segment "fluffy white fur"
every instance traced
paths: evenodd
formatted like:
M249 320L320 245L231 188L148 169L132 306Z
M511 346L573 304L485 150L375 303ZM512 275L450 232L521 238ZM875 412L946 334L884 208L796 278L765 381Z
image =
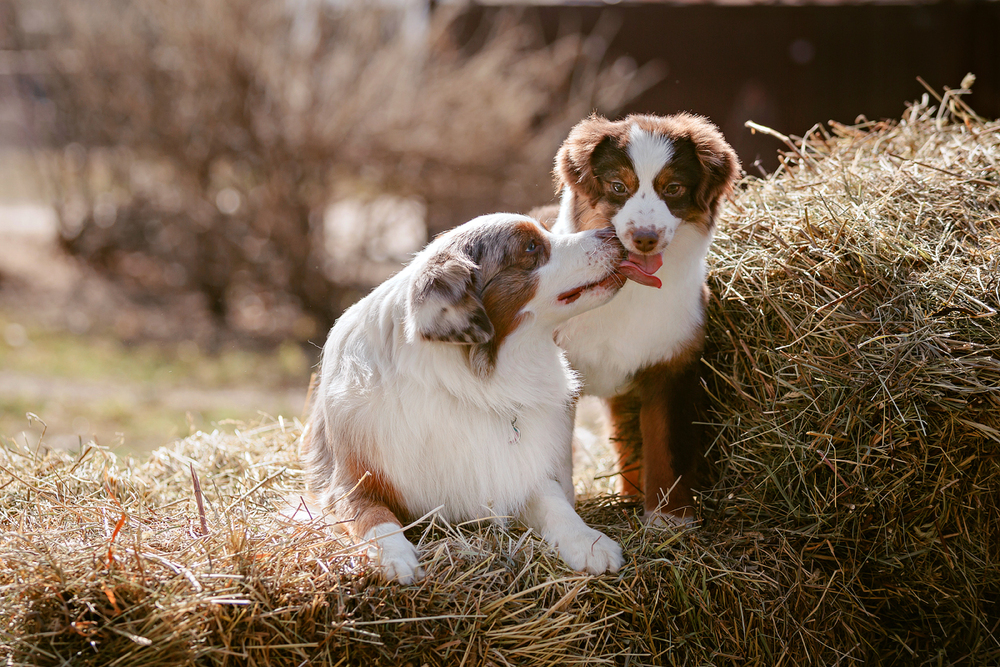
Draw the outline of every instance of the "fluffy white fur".
M640 187L611 220L618 236L629 251L629 230L633 228L651 228L659 232L661 241L654 252L663 252L663 265L654 273L666 288L654 289L631 282L626 283L615 299L603 306L573 318L557 329L557 342L567 353L572 367L581 373L586 393L603 397L620 395L629 383L635 370L674 356L690 341L691 333L703 324L702 298L706 272L706 258L713 234L693 225L682 225L653 189L653 180L674 154L670 139L655 136L633 125L628 149ZM553 227L554 232L564 234L573 232L572 192L566 187L561 200L559 216Z
M711 243L720 202L731 191L739 174L739 159L715 126L702 117L682 113L669 116L631 115L616 122L594 115L575 125L557 153L554 170L562 197L557 212L541 208L537 214L552 222L554 231L562 233L601 228L613 229L629 255L620 268L631 280L611 303L575 317L557 328L557 340L584 381L583 392L606 398L614 444L621 463L619 490L624 494L642 494L645 517L653 523L690 520L694 515L694 486L702 454L697 418L700 403L699 358L704 345L706 256Z
M417 517L440 507L439 516L448 521L509 517L518 518L553 544L570 567L593 573L618 570L622 562L620 545L585 524L574 511L571 469L572 402L578 391L578 381L552 337L556 325L610 300L615 288L593 288L569 305L556 298L568 290L600 280L612 271L620 255L598 233L550 234L528 217L500 214L479 218L437 239L400 272L347 311L333 327L325 347L313 418L323 420L321 439L304 450L312 481L327 475L328 483L313 483L322 503L329 508L351 491L352 480L334 475L347 450L358 455L393 488L409 515ZM549 261L536 270L537 290L521 311L526 316L501 345L493 370L485 377L470 365L468 345L424 339L419 333L441 316L453 324L461 318L444 303L430 299L415 305L410 296L413 283L449 245L457 234L475 233L488 226L510 226L534 224L552 247ZM385 522L358 536L374 545L372 556L387 577L406 583L422 576L417 551L393 522Z
M616 231L628 250L635 251L635 247L629 247L630 230L650 230L658 233L660 240L653 252L661 252L672 240L681 220L673 215L667 205L656 193L654 187L654 179L673 154L673 146L669 139L651 134L633 125L630 131L629 155L632 160L639 183L638 189L612 219Z

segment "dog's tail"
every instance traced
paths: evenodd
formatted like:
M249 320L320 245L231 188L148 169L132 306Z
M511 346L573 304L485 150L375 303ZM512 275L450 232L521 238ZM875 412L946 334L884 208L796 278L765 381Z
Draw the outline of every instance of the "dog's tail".
M315 400L319 383L318 373L313 373L310 380L303 411L305 422L298 444L299 455L306 471L306 490L302 493L295 493L286 497L284 506L280 508L279 514L293 522L310 524L313 528L320 528L327 525L336 525L323 501L324 493L330 485L331 475L324 471L332 470L332 458L329 445L326 441L326 421L324 412Z
M299 455L306 471L306 484L307 494L322 504L332 483L336 466L332 444L329 440L326 415L322 401L317 399L315 390L318 384L317 378L314 373L307 399L308 415L299 443Z
M327 440L326 417L321 405L314 400L314 389L317 383L313 375L307 400L307 419L298 443L299 455L306 473L306 491L303 497L303 502L308 502L311 508L314 504L319 507L323 506L326 493L331 485L335 465L331 444Z

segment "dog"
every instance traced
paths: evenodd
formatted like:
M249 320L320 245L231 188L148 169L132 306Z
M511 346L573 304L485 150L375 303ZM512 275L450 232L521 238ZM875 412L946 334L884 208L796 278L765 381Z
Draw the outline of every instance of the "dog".
M571 470L571 441L578 380L553 340L556 326L610 300L626 280L617 268L625 257L624 249L609 229L562 235L550 233L528 216L497 214L477 218L438 237L399 272L346 311L333 326L323 350L319 379L301 446L310 493L324 509L331 510L353 538L370 544L369 552L387 578L406 584L424 576L416 548L402 534L403 522L435 511L448 522L515 517L551 543L571 568L595 574L617 571L622 563L622 548L606 535L587 526L575 512Z
M571 319L557 329L557 343L566 351L571 366L582 375L584 393L603 397L609 407L614 441L622 470L620 490L623 495L643 495L644 516L650 521L690 522L694 518L692 483L701 454L696 418L700 392L699 361L704 344L706 255L713 237L720 201L731 192L741 169L737 155L714 125L702 117L683 113L669 116L631 115L614 123L596 114L576 124L558 151L554 169L559 204L531 212L556 233L563 234L595 229L613 229L629 254L621 270L631 280L612 302Z

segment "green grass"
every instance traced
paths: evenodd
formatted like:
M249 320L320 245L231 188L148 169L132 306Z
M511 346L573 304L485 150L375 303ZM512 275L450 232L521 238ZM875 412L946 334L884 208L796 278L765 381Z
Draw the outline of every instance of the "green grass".
M45 443L57 447L73 447L94 438L103 445L119 447L129 454L140 454L198 430L210 431L223 422L257 421L261 414L299 416L313 361L298 344L290 343L271 351L253 351L230 346L210 355L193 342L128 344L106 334L78 335L33 324L30 318L0 311L0 438L15 438L34 447L44 428L26 416L31 412L45 421ZM0 150L0 203L49 202L52 195L43 177L44 163L58 156L22 150ZM255 392L249 400L246 391Z
M0 201L49 201L52 197L51 189L42 175L39 161L53 158L54 153L46 154L25 149L5 148L0 151Z
M286 343L273 352L264 353L235 348L223 350L213 355L207 355L195 343L188 341L167 345L157 343L127 344L108 336L94 335L80 335L28 325L26 329L28 343L19 347L13 347L4 341L0 345L0 369L48 376L84 379L181 384L192 383L207 387L230 387L252 380L257 387L276 388L295 386L308 376L310 362L297 344ZM0 333L13 321L0 314Z
M139 454L199 430L210 431L226 423L255 421L262 415L300 415L312 363L300 346L289 343L269 352L233 348L208 355L192 342L173 344L125 344L106 335L78 335L28 324L25 328L27 342L14 347L3 334L14 322L10 316L0 314L0 436L25 440L33 447L44 428L36 422L32 425L26 414L33 413L45 422L45 443L56 447L75 447L81 438L85 442L93 437L103 445L121 447L129 454Z

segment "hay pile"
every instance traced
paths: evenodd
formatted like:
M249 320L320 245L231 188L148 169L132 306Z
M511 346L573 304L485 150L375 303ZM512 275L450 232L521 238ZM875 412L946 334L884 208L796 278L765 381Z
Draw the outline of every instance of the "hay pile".
M808 655L843 656L887 663L983 664L1000 660L1000 313L1000 123L979 120L954 93L934 107L926 99L910 107L901 123L832 124L833 136L819 128L793 148L783 170L768 180L749 182L715 247L708 365L721 482L705 500L720 531L761 532L756 549L782 558L775 578L790 597L775 612L798 637L781 641Z
M917 103L899 123L870 123L816 132L794 146L781 171L769 179L747 179L715 244L707 370L715 486L704 493L702 530L646 530L635 517L639 507L605 495L579 504L584 519L622 541L628 563L617 576L588 577L568 571L543 542L518 527L416 525L407 535L421 544L429 576L416 586L383 584L356 551L323 532L291 524L275 513L285 496L302 488L293 444L300 425L279 420L235 435L199 434L156 452L145 463L122 461L93 445L76 454L27 452L11 442L0 452L0 644L11 665L452 665L681 664L685 665L988 664L1000 661L1000 262L1000 123L979 121L952 96L943 106ZM203 533L191 475L192 465L201 478L207 534Z

